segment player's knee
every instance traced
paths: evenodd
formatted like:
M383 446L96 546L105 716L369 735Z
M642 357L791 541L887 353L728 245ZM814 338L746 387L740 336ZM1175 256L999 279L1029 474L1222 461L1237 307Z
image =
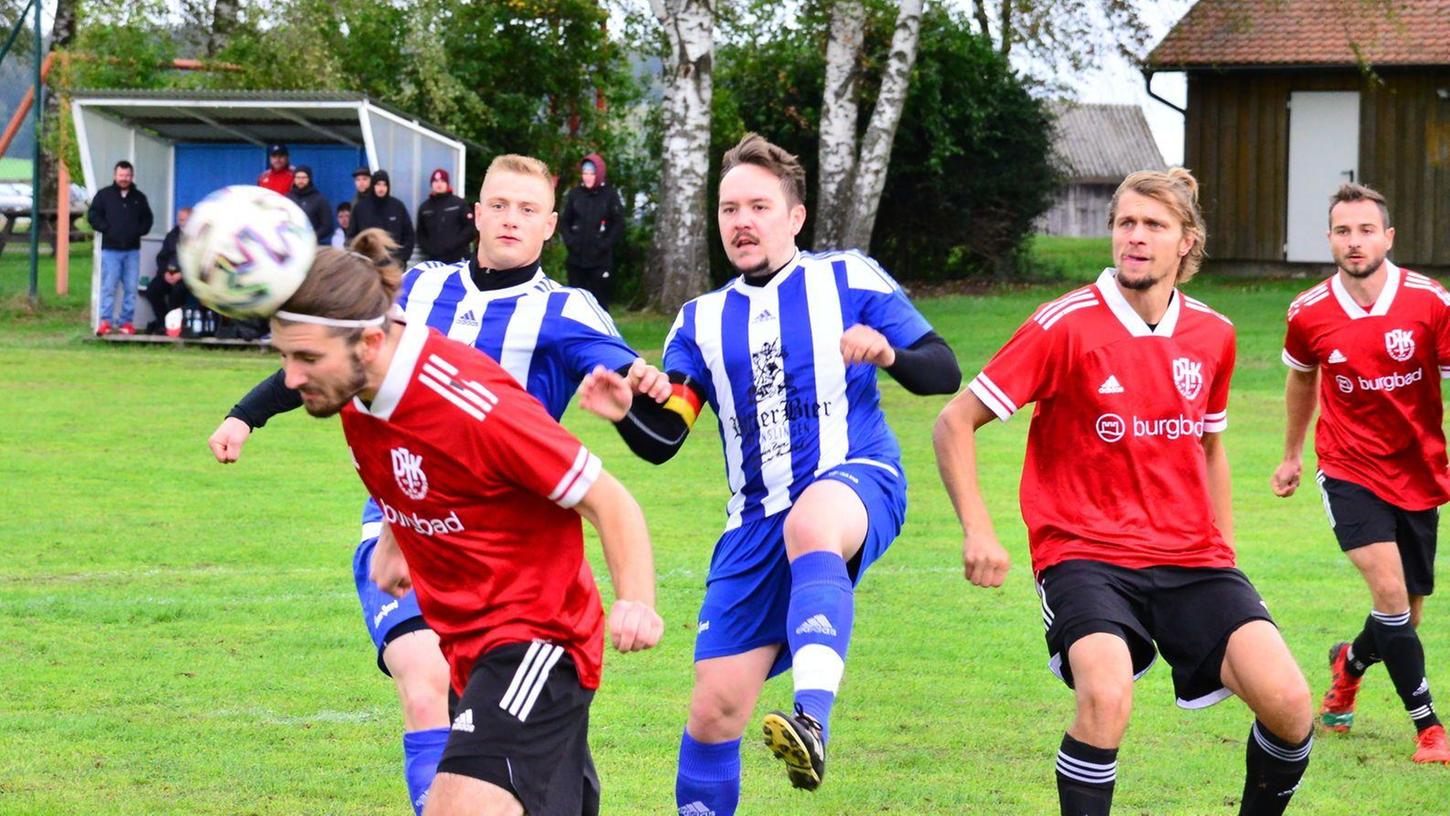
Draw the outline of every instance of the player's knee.
M1131 686L1113 682L1099 682L1077 688L1077 705L1080 716L1098 723L1117 727L1126 726L1131 710Z
M751 712L746 706L729 694L697 690L691 701L688 728L693 736L707 742L724 741L740 737Z
M404 711L405 721L421 728L441 726L448 724L447 699L448 678L446 670L440 671L433 665L414 666L405 674L397 678L400 697Z
M813 551L835 551L838 547L837 538L827 524L814 514L807 512L798 512L793 510L788 514L784 524L784 535L788 556L792 559Z
M1262 710L1254 713L1281 739L1293 741L1301 740L1312 730L1313 716L1313 697L1306 680L1298 672L1294 672L1269 693L1261 705Z

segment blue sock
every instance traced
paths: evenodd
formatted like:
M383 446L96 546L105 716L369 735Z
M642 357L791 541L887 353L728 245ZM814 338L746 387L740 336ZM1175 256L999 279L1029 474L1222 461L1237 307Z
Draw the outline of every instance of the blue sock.
M416 816L420 816L450 733L448 726L433 729L405 732L403 736L404 770L410 800Z
M676 797L679 816L734 816L738 804L740 791L740 739L716 744L699 743L686 732L682 735L677 776Z
M836 553L817 551L798 557L791 565L792 581L787 620L789 648L792 654L795 701L806 713L821 723L823 742L828 735L831 710L842 677L853 621L854 593L845 561Z

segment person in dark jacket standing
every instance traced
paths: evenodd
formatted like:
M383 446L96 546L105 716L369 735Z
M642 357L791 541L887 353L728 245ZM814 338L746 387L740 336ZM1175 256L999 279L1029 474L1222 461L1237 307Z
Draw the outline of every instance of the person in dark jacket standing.
M268 168L259 175L257 185L274 191L286 195L293 185L295 170L291 167L289 152L286 146L282 144L274 144L268 147Z
M355 195L352 201L350 202L351 208L355 208L362 199L371 195L372 177L372 172L367 166L360 166L354 170L352 176L355 186Z
M473 210L464 199L453 193L448 172L440 168L434 170L430 180L431 190L429 198L420 205L417 216L417 243L425 261L439 261L452 264L470 257L470 246L477 234L473 218Z
M382 228L398 245L398 250L393 254L400 264L406 267L413 252L415 239L412 221L403 202L390 195L390 177L386 171L378 170L371 175L372 185L369 195L361 196L353 209L352 220L347 236L350 240L362 231L371 228Z
M569 285L590 291L602 307L607 309L612 283L610 279L613 262L613 248L623 231L623 208L617 191L607 183L605 162L599 153L590 153L580 164L581 184L567 192L560 217L560 231L567 250L566 267Z
M286 196L297 204L307 217L315 232L319 246L329 245L334 228L333 214L330 204L312 182L312 169L306 165L299 165L294 172L293 185Z
M153 215L146 197L134 184L134 167L129 161L121 160L114 167L113 184L97 192L88 211L88 220L95 231L102 235L100 317L96 332L99 337L110 333L117 287L121 289L120 313L117 317L121 334L134 334L134 309L139 278L141 238L152 230Z

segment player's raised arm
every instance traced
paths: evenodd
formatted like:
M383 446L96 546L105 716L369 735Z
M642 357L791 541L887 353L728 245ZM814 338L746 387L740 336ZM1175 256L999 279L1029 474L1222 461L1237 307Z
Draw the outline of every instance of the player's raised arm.
M975 432L996 416L971 390L964 390L941 411L933 429L933 439L940 476L956 511L963 530L963 560L965 577L978 587L1001 587L1010 565L1010 557L998 541L980 491L975 450Z
M655 610L655 576L649 535L642 511L632 495L609 472L601 470L594 482L574 509L593 526L599 534L616 596L608 620L611 643L620 652L640 651L655 646L663 634L663 622Z

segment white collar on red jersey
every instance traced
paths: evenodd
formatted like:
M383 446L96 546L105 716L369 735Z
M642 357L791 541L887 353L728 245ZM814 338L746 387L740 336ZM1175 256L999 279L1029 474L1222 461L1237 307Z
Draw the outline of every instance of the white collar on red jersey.
M1133 337L1157 336L1169 337L1173 335L1181 310L1182 294L1174 289L1165 313L1155 328L1150 328L1128 301L1116 281L1117 270L1113 267L1106 267L1098 279L1096 286L1108 307Z
M1341 278L1342 272L1336 272L1331 279L1331 289L1342 308L1351 319L1358 319L1373 316L1383 316L1387 313L1397 293L1402 275L1400 268L1386 258L1384 263L1387 268L1386 280L1378 297L1368 312L1357 303L1344 286Z
M354 407L359 411L385 421L389 420L409 382L424 344L429 334L427 323L404 324L404 330L390 362L382 383L370 405L355 396L353 401Z

